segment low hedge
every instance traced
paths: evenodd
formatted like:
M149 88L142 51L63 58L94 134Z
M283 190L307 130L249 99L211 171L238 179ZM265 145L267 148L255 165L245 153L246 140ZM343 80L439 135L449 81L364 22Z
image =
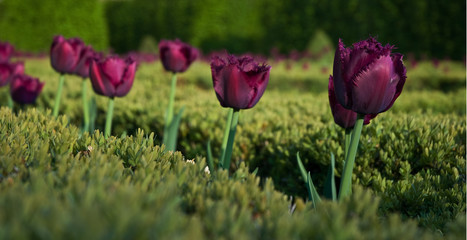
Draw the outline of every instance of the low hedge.
M357 186L351 198L339 204L325 201L316 209L299 199L290 200L287 196L275 190L271 180L266 180L260 188L259 179L242 164L230 179L226 171L205 172L205 161L201 158L187 161L180 153L164 152L162 148L154 144L154 135L139 131L134 136L104 139L103 135L98 131L91 135L79 135L79 129L69 124L66 117L55 118L33 109L14 115L8 108L0 108L0 115L0 207L0 239L54 239L58 238L77 239L143 239L147 238L208 239L380 239L461 239L465 238L465 215L461 214L452 222L448 223L444 234L417 227L417 220L402 220L398 214L378 214L379 198Z

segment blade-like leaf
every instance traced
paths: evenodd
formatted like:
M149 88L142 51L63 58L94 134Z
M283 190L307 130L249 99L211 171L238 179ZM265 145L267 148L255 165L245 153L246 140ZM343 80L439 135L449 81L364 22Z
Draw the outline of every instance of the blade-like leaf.
M307 176L305 168L303 164L299 155L299 152L297 152L297 161L300 171L300 172L305 183L307 183Z
M313 203L313 205L316 209L317 205L321 202L321 200L318 193L317 194L316 188L315 188L311 178L310 172L308 172L307 177L307 188L309 193L309 197L312 201Z
M213 161L211 148L211 144L210 140L208 140L207 145L207 161L208 167L211 173L213 173L214 169L214 165Z
M185 106L183 106L178 113L178 114L175 115L169 127L168 128L168 137L167 142L166 149L170 151L174 151L176 150L178 131L182 115L185 108Z
M335 165L335 158L333 153L331 153L331 163L329 167L326 180L324 186L324 196L329 199L331 199L334 201L336 200L337 196L336 192L335 179L334 173Z

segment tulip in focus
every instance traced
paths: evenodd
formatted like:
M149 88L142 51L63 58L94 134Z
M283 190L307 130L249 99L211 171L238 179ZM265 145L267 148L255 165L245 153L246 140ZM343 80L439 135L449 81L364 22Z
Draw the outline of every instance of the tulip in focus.
M159 51L160 59L165 69L173 73L172 77L169 104L166 113L165 125L164 129L163 142L165 146L165 150L174 151L176 150L178 130L181 117L183 113L183 107L176 116L174 113L174 103L177 77L176 76L177 73L185 72L194 60L198 57L199 53L197 49L177 39L175 41L163 40L159 43Z
M110 136L114 103L114 97L123 97L129 92L133 84L136 68L136 63L130 56L124 60L116 56L112 56L104 59L92 59L90 66L90 77L93 89L97 94L109 97L109 104L106 121L105 132L105 136L106 138Z
M334 62L333 75L336 96L340 104L345 108L361 114L377 114L388 110L401 93L406 80L406 69L403 64L401 54L391 52L394 47L390 45L383 46L373 38L372 38L353 44L353 47L345 48L341 39L336 50Z
M85 46L81 39L75 38L65 39L62 35L54 37L50 52L51 64L54 69L58 72L62 74L73 74L80 58L81 51Z
M268 84L270 71L271 67L266 65L260 65L250 57L246 57L238 58L230 54L226 60L216 57L215 56L211 62L211 70L214 88L217 97L222 107L228 107L236 109L249 109L256 105L262 96Z
M178 39L174 40L176 41L161 40L159 44L159 51L160 59L163 65L166 70L175 73L185 72L194 60L198 57L199 53L197 49L183 42Z
M230 54L225 60L215 55L211 62L211 70L213 82L213 86L217 97L222 107L226 107L230 108L228 114L224 137L221 148L221 155L219 161L221 167L229 170L236 129L238 122L240 109L248 109L254 107L262 96L266 88L269 81L269 76L271 67L264 64L258 64L249 56L238 58ZM208 158L209 165L212 166L212 159ZM210 156L210 148L208 143L208 156Z
M14 49L12 45L7 42L3 43L0 42L0 63L4 62L8 62L14 51Z
M44 83L39 81L39 79L23 74L18 74L11 77L10 88L10 93L14 101L20 104L30 104L34 103L36 99L42 90Z

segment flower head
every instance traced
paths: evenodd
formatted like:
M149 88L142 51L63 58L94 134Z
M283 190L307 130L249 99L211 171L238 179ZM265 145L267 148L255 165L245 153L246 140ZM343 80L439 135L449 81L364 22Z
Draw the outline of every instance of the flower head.
M177 39L175 41L163 40L159 43L159 51L160 59L165 69L174 73L186 71L193 61L198 57L199 53L197 49Z
M90 66L90 77L93 89L98 94L113 98L114 97L122 97L126 95L130 90L133 84L134 79L136 70L136 63L130 56L124 60L116 56L112 56L104 59L92 59Z
M334 60L333 75L336 96L340 104L345 108L361 114L375 114L383 112L389 109L400 94L406 80L406 70L402 61L402 55L398 53L391 53L394 47L390 45L383 46L373 38L372 38L353 44L353 47L346 48L340 39L336 51Z
M82 49L80 54L79 59L75 68L74 71L75 74L82 77L82 78L86 78L89 77L89 68L91 60L95 58L101 58L102 56L101 57L102 54L97 53L93 50L91 46L87 46Z
M232 55L229 55L226 60L216 56L211 60L211 70L214 89L221 106L226 107L230 107L236 109L249 109L256 105L259 100L262 96L269 82L270 66L264 64L260 65L249 56L238 58Z
M86 45L78 38L74 38L66 39L62 36L54 37L50 52L51 64L54 69L58 72L62 74L66 73L70 74L74 73L76 67L80 58L81 51Z
M14 47L11 44L7 42L3 43L0 42L0 63L3 62L8 62L14 51Z
M10 63L8 62L2 62L4 63L0 63L0 87L7 85L10 81L13 75L18 74L24 74L24 66L23 62Z
M18 103L23 104L30 104L34 103L36 99L42 90L44 83L39 81L39 79L23 74L17 74L12 76L10 84L10 93L13 100Z

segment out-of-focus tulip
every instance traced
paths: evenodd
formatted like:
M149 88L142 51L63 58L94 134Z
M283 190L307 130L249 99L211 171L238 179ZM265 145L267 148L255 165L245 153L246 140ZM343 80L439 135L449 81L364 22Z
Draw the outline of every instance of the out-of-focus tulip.
M350 110L346 109L338 102L335 94L334 89L333 77L331 75L329 79L328 90L329 102L335 123L342 127L343 128L352 128L355 124L357 117L357 113ZM364 120L364 125L370 124L370 120L374 118L378 114L366 114Z
M175 41L161 40L159 44L159 51L160 59L165 69L174 73L182 72L186 71L193 61L198 57L199 53L197 49L177 39Z
M346 48L340 38L336 51L334 62L333 73L334 83L336 96L340 104L345 108L361 114L375 114L383 112L389 109L400 94L406 80L406 69L402 61L402 55L398 53L391 53L393 46L388 45L383 46L373 38L372 38L353 44L353 47Z
M89 68L91 60L95 58L102 58L101 54L97 53L93 50L91 46L85 46L81 51L79 59L74 71L75 74L82 77L82 78L86 78L89 77Z
M12 76L10 84L10 93L13 100L18 103L23 104L29 104L34 103L36 99L42 90L44 83L39 81L39 79L23 74L18 74Z
M6 85L10 82L12 76L16 74L24 74L24 66L23 62L18 62L14 63L2 62L4 63L0 63L0 87L2 87Z
M80 58L81 52L84 47L85 49L85 44L78 38L74 38L66 39L62 36L55 36L52 43L50 53L51 64L54 69L58 72L62 74L66 73L70 74L74 73L76 67Z
M89 74L94 91L98 94L112 98L115 97L122 97L126 95L130 90L133 84L136 68L136 63L130 56L124 60L120 58L115 56L111 56L101 60L97 59L92 59L90 66L90 72Z
M7 42L3 43L0 42L0 63L3 62L8 62L14 51L14 47L11 44Z
M249 109L256 105L259 100L262 96L266 88L269 81L269 76L271 67L264 64L260 65L250 57L246 57L238 58L230 54L226 60L222 59L218 57L214 57L211 62L211 69L214 89L221 106L226 107L230 107L236 109Z

